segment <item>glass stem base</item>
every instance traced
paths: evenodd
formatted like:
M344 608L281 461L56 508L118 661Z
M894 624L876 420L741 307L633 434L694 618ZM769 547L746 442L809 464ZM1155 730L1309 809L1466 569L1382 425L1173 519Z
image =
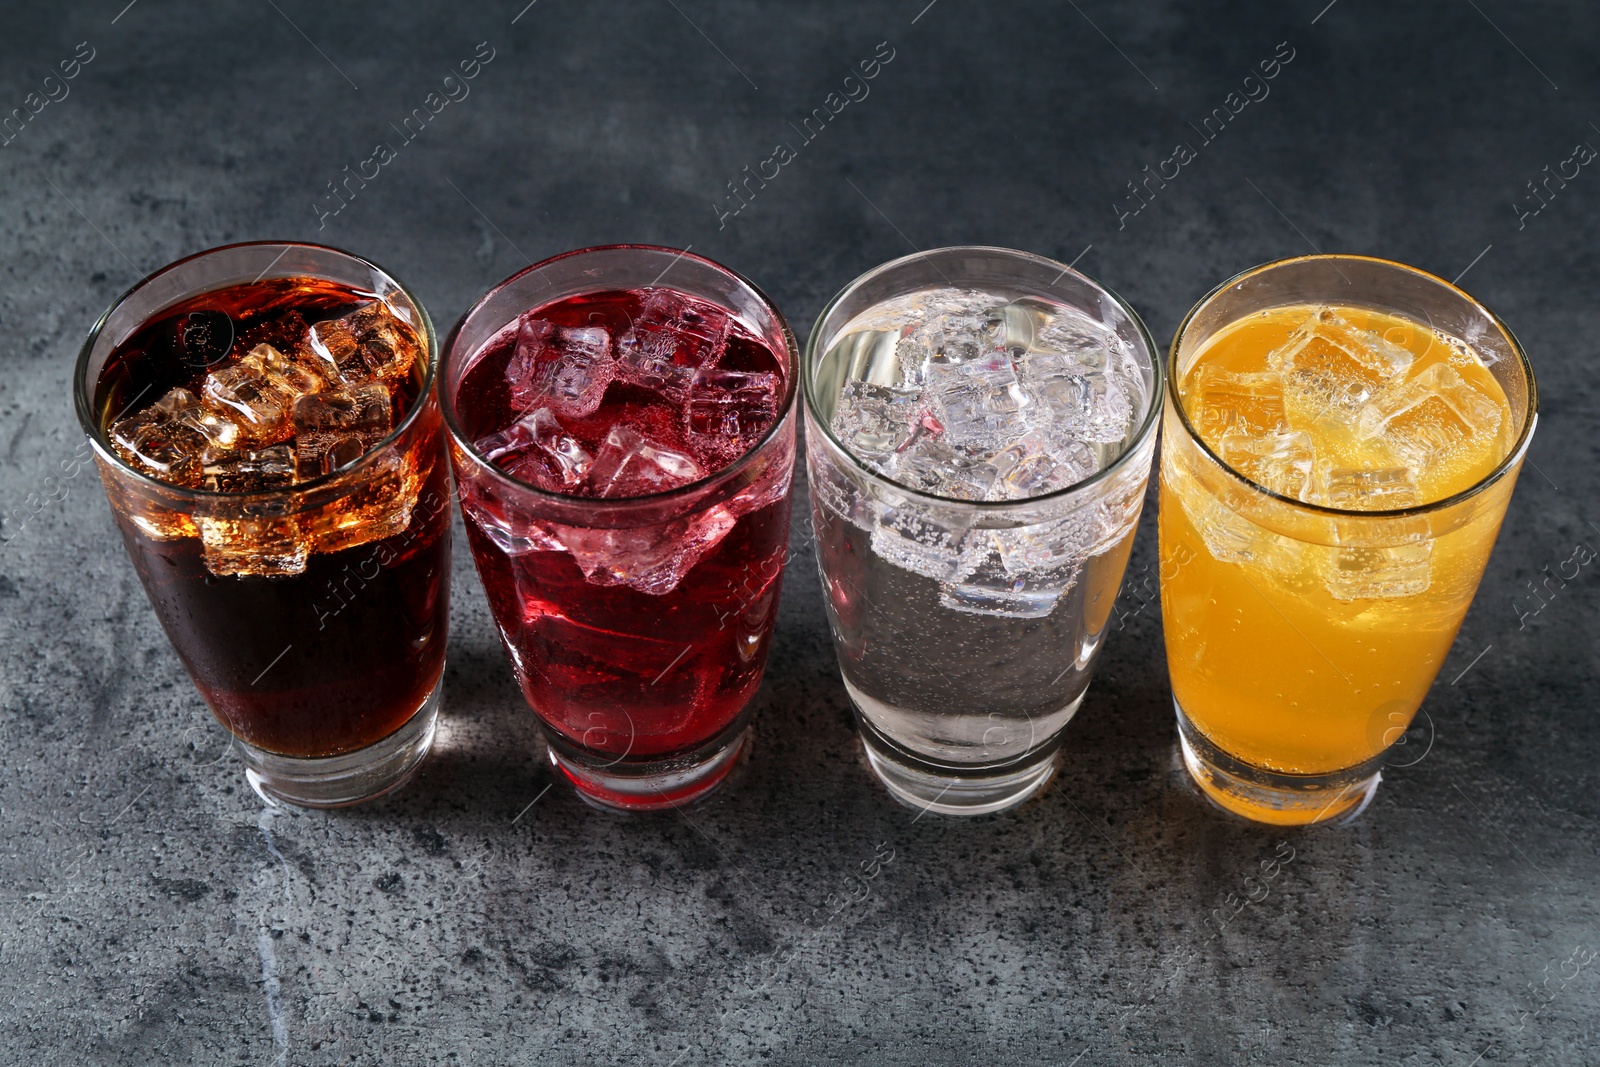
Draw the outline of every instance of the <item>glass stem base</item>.
M400 729L370 746L338 756L315 758L290 757L268 752L235 738L234 742L245 764L247 780L258 795L269 804L285 804L309 808L337 808L361 803L396 790L412 776L424 760L434 740L441 701L443 675L418 709Z
M1246 764L1220 750L1193 723L1174 699L1183 764L1205 797L1226 812L1259 823L1294 826L1355 819L1373 798L1381 778L1382 756L1348 769L1318 775L1281 773Z
M645 812L675 808L703 799L721 785L748 750L750 733L747 716L741 715L728 730L689 752L661 758L611 756L579 748L553 731L545 730L549 758L553 768L574 787L580 798L590 805L609 811Z
M912 754L883 735L858 710L857 719L868 765L896 801L920 811L946 815L979 815L1001 811L1020 804L1043 790L1053 778L1062 760L1058 740L1003 764L958 765L935 763Z

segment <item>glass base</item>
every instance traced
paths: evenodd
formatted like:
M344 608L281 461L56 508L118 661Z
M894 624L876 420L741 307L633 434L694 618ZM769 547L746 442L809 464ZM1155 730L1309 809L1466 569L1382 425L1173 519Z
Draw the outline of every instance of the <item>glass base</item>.
M883 735L858 713L859 734L865 749L868 765L897 801L920 811L948 815L981 815L1012 808L1042 791L1051 781L1061 762L1060 742L1050 743L1017 759L998 765L954 765L933 763L912 754Z
M691 752L667 758L610 757L581 749L551 731L546 731L547 750L552 767L574 787L579 797L592 806L611 811L646 812L680 807L703 799L720 786L749 748L750 733L747 716L741 716L729 730Z
M1181 752L1186 769L1205 797L1222 810L1254 822L1286 826L1296 826L1355 819L1371 801L1381 780L1382 755L1352 768L1320 775L1285 774L1248 765L1223 752L1200 732L1174 698Z
M236 738L234 742L246 766L246 777L255 792L269 804L285 804L308 808L338 808L368 801L398 789L415 773L431 748L435 735L442 690L442 677L412 717L398 730L382 740L359 750L334 757L302 758L279 755L259 749Z

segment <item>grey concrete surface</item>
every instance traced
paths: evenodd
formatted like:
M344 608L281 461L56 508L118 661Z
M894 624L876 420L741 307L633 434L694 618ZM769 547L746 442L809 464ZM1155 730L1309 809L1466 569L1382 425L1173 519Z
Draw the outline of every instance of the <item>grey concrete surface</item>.
M0 151L0 1059L5 1064L1024 1064L1600 1064L1600 838L1596 566L1535 600L1530 583L1600 538L1596 452L1600 173L1569 162L1580 142L1600 146L1600 13L1578 2L982 3L971 0L766 4L679 0L616 5L554 0L413 4L96 2L0 7L0 114L54 94ZM1163 342L1192 302L1238 268L1316 248L1387 255L1456 279L1504 316L1533 354L1545 396L1539 434L1475 606L1411 737L1414 745L1355 825L1292 834L1228 822L1196 799L1177 765L1155 587L1153 509L1147 512L1099 676L1070 732L1059 786L1017 812L966 822L923 817L891 804L861 765L807 550L792 561L750 763L721 795L684 815L616 819L588 810L550 779L459 540L444 730L436 757L404 794L333 815L263 811L153 618L91 473L48 483L81 440L69 403L69 367L89 323L143 273L212 244L263 238L318 239L368 255L413 285L445 327L485 288L535 258L606 241L688 245L757 279L804 335L825 300L863 269L915 249L968 242L1018 246L1076 263L1133 301ZM339 214L326 186L372 154L481 41L494 56ZM795 130L883 41L894 55L809 144ZM1194 129L1273 56L1292 56L1208 144ZM798 152L735 216L726 187L782 142ZM1128 190L1182 141L1200 146L1178 175L1135 202ZM76 53L91 57L67 83L45 79ZM851 878L865 860L893 851L876 880ZM1261 863L1292 855L1259 892Z

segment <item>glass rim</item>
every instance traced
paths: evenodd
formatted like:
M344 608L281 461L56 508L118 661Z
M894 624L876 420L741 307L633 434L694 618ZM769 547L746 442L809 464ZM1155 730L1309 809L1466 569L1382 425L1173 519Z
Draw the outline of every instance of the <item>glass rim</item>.
M389 271L367 258L333 246L311 242L263 240L231 243L192 253L142 277L113 301L91 327L74 366L74 401L79 420L97 453L123 474L182 499L244 501L282 498L315 491L342 481L376 462L376 457L390 448L408 431L428 405L441 359L432 319L416 294ZM254 247L291 249L300 248L332 253L373 269L405 294L421 318L421 335L429 350L424 376L415 404L391 431L350 464L288 487L244 492L223 492L177 485L151 476L125 462L102 436L106 430L97 425L84 379L94 347L113 312L150 283L181 266L223 252ZM162 312L162 307L140 321L137 331ZM264 280L265 271L254 283ZM273 277L293 277L297 275L277 275ZM215 290L202 290L197 296Z
M859 275L829 300L818 316L805 344L803 383L808 427L815 426L828 442L870 480L884 483L919 500L998 514L1066 498L1108 479L1123 468L1158 427L1166 371L1162 355L1141 316L1125 299L1107 286L1065 264L1034 253L999 246L959 245L925 250L885 262ZM1105 294L1131 320L1150 357L1153 374L1147 409L1138 427L1119 454L1110 463L1081 480L1043 494L1010 500L974 501L930 493L908 485L882 473L851 452L815 414L817 408L811 373L822 325L838 304L873 278L908 263L942 253L984 253L1059 269L1056 281L1069 273L1092 289Z
M1319 253L1264 262L1243 270L1215 286L1188 311L1175 331L1168 358L1173 367L1177 367L1178 351L1186 330L1197 315L1221 293L1249 277L1292 264L1314 262L1362 262L1404 272L1446 288L1481 313L1503 334L1523 369L1527 383L1527 403L1524 424L1518 437L1493 470L1465 489L1437 500L1397 509L1363 511L1336 508L1285 496L1256 483L1225 462L1197 432L1180 400L1176 369L1167 379L1167 394L1190 441L1220 468L1251 491L1313 515L1329 516L1343 519L1367 517L1385 519L1424 515L1454 507L1486 491L1516 466L1527 451L1537 421L1538 390L1531 362L1515 334L1492 310L1457 286L1420 268L1379 257L1345 253Z
M492 298L523 277L564 259L600 252L635 251L671 254L674 258L668 269L680 259L691 259L729 277L746 287L774 316L790 358L791 367L785 382L785 396L772 423L736 460L689 483L656 493L623 497L584 497L552 491L516 478L482 455L460 425L453 390L439 388L439 402L446 428L452 442L499 481L542 498L588 508L611 510L690 498L730 480L746 469L779 433L792 410L798 391L793 383L799 361L798 345L780 309L760 287L738 271L687 250L651 244L621 243L573 249L530 264L491 287L464 312L447 336L439 359L441 370L456 363L456 345L465 323ZM546 305L528 307L522 314ZM608 290L594 289L579 292L603 292Z

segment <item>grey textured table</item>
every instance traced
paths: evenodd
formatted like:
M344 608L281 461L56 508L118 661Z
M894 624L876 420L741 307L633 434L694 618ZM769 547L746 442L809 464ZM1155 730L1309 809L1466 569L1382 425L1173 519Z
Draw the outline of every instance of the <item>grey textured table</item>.
M1597 568L1547 583L1544 576L1600 546L1592 340L1600 333L1600 178L1575 147L1600 144L1600 13L1579 2L1077 4L654 2L615 7L556 0L416 4L94 2L0 12L0 115L17 108L0 149L0 513L0 1060L7 1064L816 1063L1596 1064L1600 1058ZM535 258L616 240L688 245L757 279L804 333L827 298L863 269L914 249L969 242L1018 246L1073 262L1131 299L1163 341L1192 301L1236 269L1315 248L1386 255L1455 278L1503 315L1532 352L1545 398L1538 435L1480 594L1418 724L1372 805L1354 825L1291 834L1229 822L1196 798L1177 764L1155 589L1153 506L1147 510L1100 673L1070 731L1059 786L1016 812L965 822L918 816L889 802L861 764L800 521L751 761L719 796L681 816L608 818L551 783L460 540L442 738L424 774L397 798L334 814L263 811L154 620L91 473L58 477L81 440L68 398L69 367L89 323L144 272L220 242L270 238L318 239L368 255L414 285L444 328L486 287ZM383 142L391 151L346 204L329 191ZM764 168L782 142L794 156L736 201L727 184ZM443 80L479 52L475 78ZM875 78L845 80L878 53Z

